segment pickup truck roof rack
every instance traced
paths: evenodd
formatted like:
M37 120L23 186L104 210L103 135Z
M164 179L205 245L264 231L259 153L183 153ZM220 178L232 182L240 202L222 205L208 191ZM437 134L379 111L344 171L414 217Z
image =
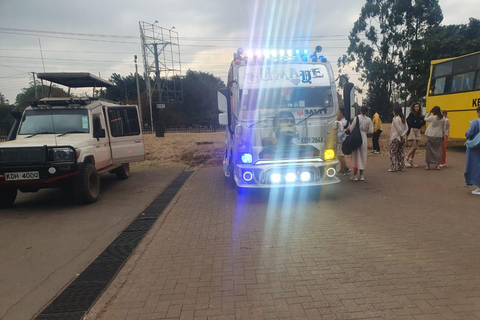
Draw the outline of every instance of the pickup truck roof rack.
M44 98L40 100L36 100L30 101L30 106L35 107L50 106L79 105L84 106L89 104L97 100L103 100L103 99L88 97L75 98L71 97L57 97L55 98Z
M114 84L110 82L99 77L93 75L89 73L75 72L61 72L57 73L37 73L39 79L45 80L72 88L95 87L112 87Z

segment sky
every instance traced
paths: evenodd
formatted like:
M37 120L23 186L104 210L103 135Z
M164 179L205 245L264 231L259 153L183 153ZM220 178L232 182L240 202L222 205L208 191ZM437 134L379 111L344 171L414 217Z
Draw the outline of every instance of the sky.
M11 103L15 102L16 95L32 81L32 72L88 72L106 79L113 73L125 76L135 72L134 55L138 55L138 69L143 73L142 54L139 21L154 24L178 32L182 74L189 69L211 73L225 81L233 54L238 47L249 48L306 49L313 50L317 44L323 47L323 55L331 61L334 70L338 73L337 59L345 54L349 43L348 35L358 17L365 0L244 0L240 1L222 0L85 0L81 1L65 0L0 0L0 90ZM480 19L480 7L477 0L463 0L460 6L457 0L439 0L444 16L443 24L467 24L470 17ZM361 86L354 71L344 69L342 73L349 73L352 83Z

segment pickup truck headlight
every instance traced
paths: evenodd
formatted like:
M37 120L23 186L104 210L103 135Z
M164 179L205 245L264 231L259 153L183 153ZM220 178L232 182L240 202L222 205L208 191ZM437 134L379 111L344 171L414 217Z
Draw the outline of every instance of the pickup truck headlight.
M76 159L76 153L74 149L68 148L54 148L52 149L51 149L53 153L53 161L58 162L66 162L75 161Z

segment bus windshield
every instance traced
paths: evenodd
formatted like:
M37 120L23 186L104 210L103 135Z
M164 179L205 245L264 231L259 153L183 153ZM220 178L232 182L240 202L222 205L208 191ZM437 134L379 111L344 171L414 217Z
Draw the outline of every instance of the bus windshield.
M281 109L293 111L298 115L309 115L313 112L321 116L331 116L335 112L331 87L288 87L286 88L252 89L246 89L240 90L240 106L238 112L239 118L243 120L261 120L262 115L268 116L269 114L281 111Z

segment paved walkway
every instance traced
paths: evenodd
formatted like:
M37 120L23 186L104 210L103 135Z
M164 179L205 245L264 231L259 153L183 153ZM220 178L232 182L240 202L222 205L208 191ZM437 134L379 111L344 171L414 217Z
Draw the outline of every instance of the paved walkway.
M364 182L350 182L346 176L341 183L322 190L319 200L306 195L304 191L279 193L274 192L269 196L237 196L236 191L225 182L220 167L202 168L194 173L169 209L161 218L87 317L91 319L191 319L199 320L296 319L398 319L407 320L480 319L480 198L470 194L471 188L464 187L462 175L465 153L450 152L449 167L439 172L418 168L399 173L388 173L388 158L384 156L370 156Z

